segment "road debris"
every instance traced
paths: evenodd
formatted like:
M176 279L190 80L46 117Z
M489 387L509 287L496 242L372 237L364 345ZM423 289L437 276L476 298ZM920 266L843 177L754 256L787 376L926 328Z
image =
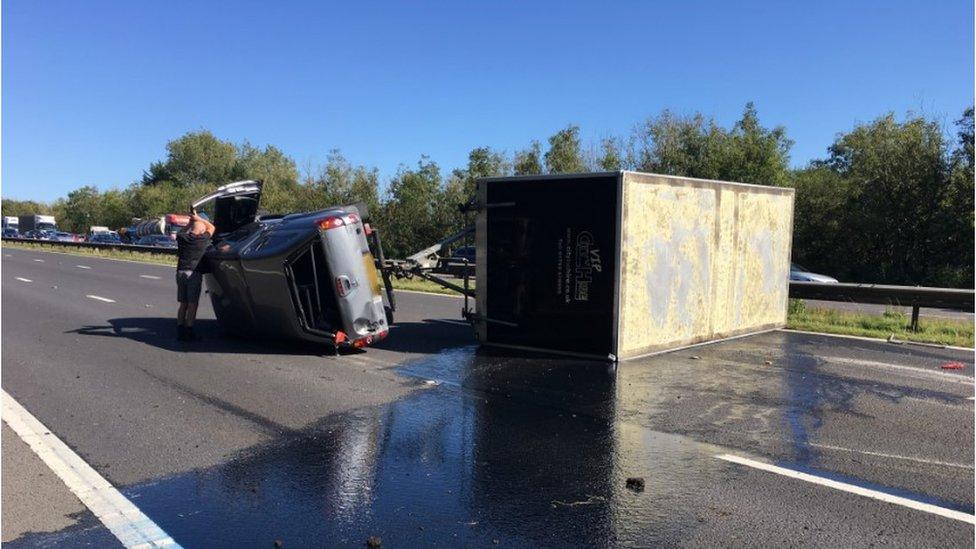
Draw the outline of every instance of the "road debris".
M691 355L689 358L693 360L700 360L701 358L700 356L696 355Z
M382 543L382 539L377 536L370 536L366 542L366 546L370 549L376 549L381 547Z
M631 490L636 492L640 492L644 491L645 485L645 481L643 477L631 477L626 480L626 487Z
M947 362L941 365L941 369L950 370L955 370L964 369L965 365L963 363L955 361Z
M588 495L586 500L577 501L571 502L566 502L558 500L553 500L551 503L552 507L562 506L565 507L571 507L583 505L589 505L594 503L606 501L606 499L602 496L598 496Z

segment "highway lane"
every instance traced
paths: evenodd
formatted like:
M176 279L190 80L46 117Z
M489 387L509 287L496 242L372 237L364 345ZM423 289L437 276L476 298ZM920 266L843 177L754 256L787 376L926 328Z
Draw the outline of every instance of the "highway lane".
M3 388L178 540L189 546L268 542L277 534L297 545L315 538L360 545L368 533L381 530L393 544L466 542L476 545L501 541L508 545L654 540L706 545L736 539L743 545L800 540L810 543L937 542L971 545L971 525L722 461L714 456L729 453L803 469L973 513L972 354L796 334L773 333L622 364L609 381L591 364L475 354L469 329L446 321L459 319L460 299L401 293L398 323L382 346L353 356L332 357L317 349L223 338L217 334L209 304L200 307L204 343L184 346L172 341L172 268L4 248L3 264ZM648 479L644 495L621 488L631 474ZM80 541L98 533L68 530L58 539ZM951 359L966 364L961 373L940 368ZM308 514L332 518L305 525ZM20 538L21 543L48 539L37 534ZM412 517L396 508L410 504Z

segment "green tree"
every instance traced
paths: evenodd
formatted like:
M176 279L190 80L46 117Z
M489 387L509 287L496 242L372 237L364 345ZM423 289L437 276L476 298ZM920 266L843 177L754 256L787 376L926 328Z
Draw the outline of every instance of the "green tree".
M67 198L63 203L59 204L59 210L57 218L59 228L72 232L85 233L91 225L102 225L102 212L101 195L95 186L85 186L68 193Z
M586 171L579 135L579 127L575 125L570 125L549 137L549 149L545 154L545 162L548 172L553 174L564 173L578 173Z
M167 157L165 161L152 163L143 176L142 182L148 186L168 181L180 187L202 183L215 184L223 184L231 181L237 164L237 150L233 143L220 140L207 130L203 130L196 132L190 132L179 138L171 141L166 145Z
M965 193L966 185L971 189L971 181L954 186L950 151L941 126L936 122L917 116L899 122L891 113L840 136L830 148L829 166L846 180L849 190L846 206L845 246L836 252L850 261L848 271L852 280L901 284L972 284L972 192ZM965 158L966 138L961 138L961 156ZM960 134L967 132L965 118L960 125ZM958 169L965 175L965 159Z
M532 141L529 148L519 151L515 155L513 166L515 175L535 175L542 174L543 170L541 160L541 144L537 141Z
M632 139L627 164L639 170L654 173L759 184L786 185L789 181L789 151L793 144L782 127L767 129L760 124L757 111L752 103L748 103L740 120L729 130L698 113L690 116L678 116L667 110L638 126Z
M319 169L319 173L307 184L313 196L303 209L311 210L360 202L365 203L370 215L379 214L380 209L379 192L379 175L377 169L351 165L337 148L329 152L326 164Z
M404 257L446 237L447 223L443 218L442 195L442 181L439 167L426 156L422 156L415 169L400 168L388 187L380 225L384 235L384 246L389 257Z
M739 182L783 186L787 184L789 179L789 151L794 143L787 136L784 128L780 126L768 130L760 124L757 111L753 103L749 102L746 106L741 119L736 123L731 131L726 133L720 141L721 147L706 149L716 154L710 171L715 178Z
M48 215L53 213L52 205L45 203L32 200L26 200L4 199L0 204L0 208L3 216L15 216L35 214Z
M849 271L852 260L843 252L850 237L847 228L849 223L848 202L850 190L847 180L822 162L814 162L807 168L795 171L792 175L792 185L795 189L794 225L792 257L795 262L819 272L830 273L849 281Z
M606 171L617 171L622 169L623 165L623 159L620 152L620 148L617 140L613 138L606 138L601 141L601 155L598 160L599 169Z
M262 150L246 141L236 149L236 160L227 182L231 180L259 180L263 182L261 205L262 209L275 213L285 213L303 209L299 201L298 183L299 175L294 161L274 146L268 145Z
M476 181L481 178L502 176L511 173L511 166L503 153L487 147L479 147L470 151L466 167L462 169L455 169L449 177L442 194L442 212L441 217L447 221L450 233L455 233L470 225L473 221L471 214L462 212L460 207L470 202L475 195L476 187Z

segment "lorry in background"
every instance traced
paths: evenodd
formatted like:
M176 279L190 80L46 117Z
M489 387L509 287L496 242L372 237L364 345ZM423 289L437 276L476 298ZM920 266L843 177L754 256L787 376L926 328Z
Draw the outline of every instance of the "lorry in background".
M44 215L32 214L19 216L18 230L23 234L29 231L56 231L57 229L55 217L50 215Z
M3 216L2 221L2 233L4 237L17 237L19 234L19 219L15 216Z

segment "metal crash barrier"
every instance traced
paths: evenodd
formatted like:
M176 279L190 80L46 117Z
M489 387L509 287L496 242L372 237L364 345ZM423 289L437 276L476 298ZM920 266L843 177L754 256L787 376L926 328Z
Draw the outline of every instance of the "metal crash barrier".
M948 288L900 286L871 284L800 282L791 282L789 293L790 298L841 302L862 303L912 307L911 324L913 331L918 331L919 311L921 307L959 310L972 312L976 303L976 292L972 289L954 289Z

